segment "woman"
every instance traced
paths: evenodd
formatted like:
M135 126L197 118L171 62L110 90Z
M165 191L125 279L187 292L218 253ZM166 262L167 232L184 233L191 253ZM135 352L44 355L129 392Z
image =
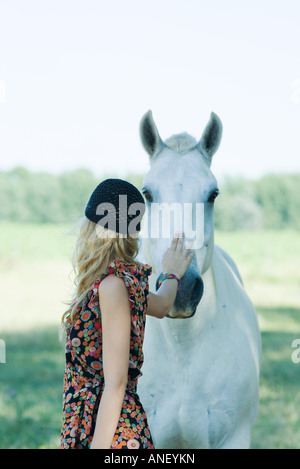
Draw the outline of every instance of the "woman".
M132 208L138 207L139 214L143 216L145 205L142 195L133 185L120 179L107 179L97 186L87 205L75 249L73 262L76 275L76 288L71 305L63 317L66 328L66 359L63 396L63 420L60 448L95 449L123 449L154 448L146 415L137 393L137 384L143 362L143 343L145 323L145 314L162 318L170 311L175 299L178 285L188 266L194 253L183 249L183 238L174 238L162 261L163 275L159 282L160 286L156 294L149 292L148 277L153 269L134 260L138 253L138 236L140 229L140 217L134 216Z

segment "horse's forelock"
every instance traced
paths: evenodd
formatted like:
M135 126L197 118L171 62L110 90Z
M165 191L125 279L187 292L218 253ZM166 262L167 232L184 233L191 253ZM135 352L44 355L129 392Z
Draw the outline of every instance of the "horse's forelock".
M197 142L195 138L185 132L184 133L176 134L172 136L165 141L165 144L170 148L176 152L180 154L185 153L195 148L197 144Z

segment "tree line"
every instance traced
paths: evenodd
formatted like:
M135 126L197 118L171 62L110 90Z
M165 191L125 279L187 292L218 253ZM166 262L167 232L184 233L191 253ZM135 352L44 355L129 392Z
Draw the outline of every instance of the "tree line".
M104 174L100 181L90 170L82 169L64 172L58 175L46 173L34 173L23 167L17 167L9 171L0 171L0 220L7 221L30 223L73 223L82 216L86 204L91 193L99 182L105 178L118 176ZM215 228L225 231L235 230L300 229L300 174L295 174L268 174L256 180L250 180L239 177L226 178L219 184L220 194L215 203ZM129 173L124 178L141 190L144 175Z

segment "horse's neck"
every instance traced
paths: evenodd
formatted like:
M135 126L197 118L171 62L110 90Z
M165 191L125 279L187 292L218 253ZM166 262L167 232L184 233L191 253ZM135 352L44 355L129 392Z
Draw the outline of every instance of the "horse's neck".
M203 295L197 308L195 315L199 316L198 317L197 326L201 329L207 324L213 321L217 312L217 303L216 288L212 266L210 265L208 269L202 276L202 278L204 285Z

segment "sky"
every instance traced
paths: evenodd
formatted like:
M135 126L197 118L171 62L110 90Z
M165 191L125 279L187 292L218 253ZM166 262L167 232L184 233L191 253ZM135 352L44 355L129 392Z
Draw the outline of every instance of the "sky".
M216 177L237 176L256 178L271 172L300 172L300 2L296 0L128 0L0 0L0 171L7 171L20 164L33 171L47 171L55 174L79 168L88 168L98 176L112 172L122 177L129 172L147 173L150 161L140 142L139 123L144 113L151 109L162 140L185 130L199 140L213 110L223 122L223 139L211 166Z

